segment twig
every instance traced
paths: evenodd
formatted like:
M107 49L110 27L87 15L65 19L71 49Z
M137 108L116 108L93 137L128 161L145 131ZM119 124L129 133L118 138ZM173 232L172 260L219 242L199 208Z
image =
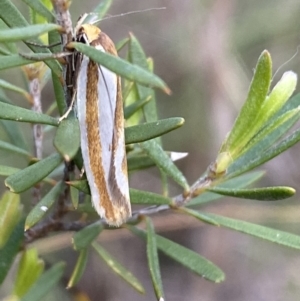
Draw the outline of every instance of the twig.
M57 22L60 26L62 26L66 34L62 34L62 42L64 46L71 42L72 42L74 34L73 33L73 27L70 14L68 9L71 3L71 1L67 0L52 0L53 6L56 14Z
M37 77L30 80L29 85L29 91L33 101L32 111L36 112L37 113L42 113L41 94L39 79L38 77ZM41 124L34 124L32 129L33 133L34 148L34 152L37 159L42 159L43 143L43 128ZM41 197L41 188L40 184L36 184L33 188L33 205L37 204L39 201ZM37 73L39 73L38 70Z
M218 178L214 175L213 171L212 164L208 169L207 175L200 178L192 185L189 193L183 193L176 196L172 198L174 204L168 205L150 206L137 211L133 212L132 217L126 222L131 224L135 224L140 222L142 216L156 214L166 210L175 209L184 205L191 199L196 196L202 193L207 188L215 184L214 181ZM48 233L52 232L63 231L79 231L84 228L90 224L90 222L62 222L61 219L68 211L70 209L63 203L61 198L58 203L60 208L51 217L39 224L28 230L25 235L25 243L29 243L40 237L45 237ZM112 227L107 224L102 218L99 222L105 227L103 228L111 229ZM65 194L64 197L68 197Z
M33 100L32 112L33 111L37 113L42 113L41 94L39 79L37 78L33 78L29 83L29 90ZM41 159L42 159L43 143L43 129L41 125L42 124L34 124L33 127L33 135L35 147L34 150L36 158Z

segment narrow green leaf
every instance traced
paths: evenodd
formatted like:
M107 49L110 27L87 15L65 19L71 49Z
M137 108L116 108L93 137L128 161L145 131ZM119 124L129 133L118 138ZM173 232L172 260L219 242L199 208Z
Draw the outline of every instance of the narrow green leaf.
M138 190L130 188L130 200L132 204L145 204L150 205L150 204L154 205L169 204L172 202L172 199L154 193L143 191ZM88 182L85 180L79 180L75 181L69 181L67 184L78 189L78 190L90 195L90 191L89 189Z
M271 58L269 53L265 49L262 53L258 60L258 61L247 98L245 103L242 108L228 137L221 148L220 152L231 151L238 152L257 131L256 126L252 124L256 119L256 117L268 93L271 81L272 67L272 63Z
M55 98L60 116L62 116L65 112L67 108L65 100L65 95L63 87L61 82L58 76L53 72L52 73L52 81L54 90Z
M176 182L186 190L189 190L189 186L184 176L181 172L172 161L170 157L164 152L160 145L153 140L149 140L144 142L140 144L141 146L148 155L156 164L159 167L169 176Z
M0 119L11 120L22 122L45 124L56 126L58 126L58 121L57 119L44 114L39 113L26 109L16 106L0 102Z
M19 27L26 26L29 24L21 13L11 1L7 0L4 0L0 2L0 18L10 27Z
M72 205L73 205L74 209L77 209L79 201L79 191L75 188L71 186L70 189L70 193Z
M281 109L273 118L276 119L280 116L287 112L292 110L295 109L300 106L300 93L299 93L295 95L288 100Z
M44 269L44 262L38 258L38 253L36 249L32 248L31 249L27 249L23 251L21 259L19 265L16 279L14 289L14 295L18 296L19 298L23 297L40 276Z
M147 156L147 155L142 152L137 152L133 153L129 153L127 157L127 161L128 171L131 172L131 171L140 170L155 166L155 165L154 161ZM188 155L187 153L173 152L167 152L169 151L165 152L170 158L173 162L177 161L184 158Z
M128 156L127 159L127 164L128 170L129 172L139 170L145 169L150 167L155 166L155 164L153 160L151 159L146 155L137 155L133 156Z
M227 171L227 176L231 177L233 173L233 175L240 174L240 171L243 170L253 163L258 158L264 155L266 150L270 149L270 147L284 135L285 135L292 126L296 123L299 118L298 114L294 115L289 119L285 121L283 119L283 123L280 122L282 117L286 116L288 112L283 115L281 115L278 119L274 121L275 125L279 126L269 133L266 134L260 141L255 144L255 140L252 145L249 149L230 165ZM281 124L277 124L277 120L279 123ZM270 126L273 126L273 122Z
M80 280L85 270L86 265L88 257L88 249L86 248L87 249L82 249L80 252L75 266L69 281L67 285L67 289L74 287Z
M10 176L5 180L5 184L12 192L19 193L24 191L28 189L36 184L42 180L48 175L57 167L61 164L62 158L59 154L55 153L48 157L30 166L29 166Z
M12 103L11 101L7 96L5 92L1 87L0 90L0 101L3 102L11 104Z
M69 185L77 189L78 189L78 190L90 195L90 191L89 186L87 180L75 180L71 181L65 182Z
M166 174L160 169L161 184L162 188L162 192L161 192L163 196L169 196L169 187L168 178Z
M13 91L19 93L25 97L25 98L29 100L30 98L30 94L25 90L8 82L4 80L0 79L0 87L5 89Z
M90 202L88 204L88 200L87 202L83 204L79 204L77 210L77 212L79 212L87 214L92 214L97 218L99 218L99 215L95 210L91 203L90 196L89 197Z
M5 176L7 177L12 175L20 171L20 170L21 169L8 166L0 165L0 174L1 176ZM44 181L43 182L47 183L51 185L53 185L57 182L56 181L50 178L46 178L42 180Z
M270 201L281 200L287 198L288 198L294 195L296 191L292 188L290 187L278 186L276 187L266 187L262 188L244 189L229 189L217 187L215 187L208 189L209 191L220 194L226 196L228 196L240 198L257 200L264 201Z
M10 143L3 141L0 140L0 149L8 151L12 153L13 153L24 156L28 158L32 157L31 156L31 154L22 148L16 146Z
M153 122L142 124L134 126L128 127L125 130L125 138L126 144L130 144L149 140L167 133L180 127L184 124L184 119L179 117L171 118L160 120Z
M300 129L298 129L291 134L276 145L268 150L265 151L257 155L256 157L249 161L245 161L245 165L241 165L242 160L241 162L240 160L245 159L245 157L241 158L236 162L230 166L227 173L227 177L230 178L237 176L247 171L249 171L256 167L261 165L266 162L277 156L281 153L288 149L298 142L300 141Z
M163 253L176 261L195 273L208 280L218 283L224 281L225 277L224 273L216 266L211 262L201 256L197 253L182 246L163 237L156 235L157 246ZM144 239L146 239L146 232L135 227L127 225L128 228L135 234Z
M21 220L14 229L9 238L7 242L3 248L0 248L0 267L1 265L0 274L0 285L3 282L12 264L15 257L19 251L24 237L24 220Z
M141 108L151 100L151 96L148 97L140 100L139 100L135 102L130 105L129 105L124 108L124 118L127 119L129 118Z
M3 55L10 55L10 52L7 50L1 47L0 48L0 54Z
M172 199L165 197L161 195L149 192L138 190L130 188L130 201L132 204L136 204L155 205L159 205L166 204L168 205L172 203Z
M263 174L265 173L261 171L251 172L240 176L235 178L233 178L216 186L216 188L225 188L230 189L247 187L248 186L262 178ZM222 196L218 194L206 191L202 194L188 202L186 206L193 206L206 203L212 201L222 198Z
M25 231L32 227L33 226L43 218L54 204L62 190L64 186L64 182L58 182L42 199L41 201L37 203L27 216L25 224Z
M73 161L74 159L75 164L79 170L83 170L81 169L84 168L83 160L81 151L81 147L78 152L74 158Z
M52 46L51 47L50 49L52 53L58 53L63 51L63 47L61 39L61 34L57 31L51 31L49 32L48 33L48 44Z
M20 196L7 191L3 195L0 201L0 249L4 246L19 221L21 216L20 197Z
M89 14L84 20L84 23L90 23L95 20L95 15L97 16L97 20L101 20L106 14L109 9L110 8L113 1L111 0L103 0L97 5L93 11L93 14Z
M56 19L53 13L44 5L42 1L38 0L21 0L25 3L34 11L40 15L44 17L50 22Z
M275 141L288 132L288 131L299 119L300 106L299 107L280 115L277 119L273 119L272 122L265 126L248 144L243 150L241 154L245 153L255 146L259 142L261 151L264 147L266 149L272 145ZM278 134L270 135L274 132Z
M224 197L218 194L206 191L205 192L199 195L195 198L194 198L185 205L186 206L190 207L191 206L195 206L205 204L209 202L211 202L222 198Z
M151 219L147 217L146 219L147 229L147 256L149 269L151 276L152 282L157 299L157 300L161 300L164 296L159 263L158 255L157 250L156 238L154 228Z
M269 120L273 116L280 110L289 98L293 93L296 87L297 81L297 76L293 71L289 71L284 73L282 77L272 90L270 94L266 99L263 104L256 119L262 123L262 124Z
M13 1L7 0L1 0L0 3L0 19L1 19L11 28L17 28L26 27L30 25L21 13L12 2ZM49 61L45 63L49 66L49 68L59 76L61 76L61 68L60 64L56 61ZM28 44L26 45L34 52L38 52L49 53L51 52L47 48L43 48L39 47ZM31 41L34 42L40 43L40 39L35 38ZM0 69L3 69L1 68L2 58L0 58ZM19 66L19 64L18 64L14 66Z
M145 291L142 285L134 275L130 272L114 258L103 248L98 244L94 242L92 245L93 247L99 255L104 261L115 273L121 277L136 290L140 293L144 295Z
M61 121L58 127L54 140L54 145L57 150L64 158L67 162L74 158L78 151L80 146L80 131L78 119L70 116L70 118L65 119Z
M128 106L132 104L133 102L138 101L137 96L136 90L133 81L129 81L125 80L124 82L124 86L122 91L123 97L123 101L126 106ZM133 98L132 95L133 93L131 92L134 92L134 96ZM129 98L130 98L129 102L128 99ZM134 99L132 100L131 100L132 98Z
M51 102L53 103L49 106L45 112L46 115L50 115L55 114L55 110L59 107L57 107L57 103L55 102ZM45 132L47 133L53 130L53 127L51 126L45 126L44 131Z
M60 30L61 28L62 27L56 24L50 24L44 23L46 24L38 24L30 25L25 27L13 28L5 30L1 30L0 33L0 42L13 42L23 40L37 36L53 30Z
M4 47L8 50L8 53L4 54L7 55L5 54L17 53L18 51L16 44L17 43L13 43L5 42L3 43L2 43ZM0 20L0 30L4 29L5 30L9 28L5 22L1 19Z
M0 119L0 126L2 125L3 128L10 140L15 146L21 148L25 150L28 150L28 147L25 141L23 134L23 132L21 132L19 126L16 122L7 120L4 120Z
M225 217L216 215L209 213L204 213L184 208L182 210L191 215L203 221L209 220L208 221L210 224L212 220L216 224L228 228L251 235L260 238L282 245L296 249L300 249L300 236L290 233L286 232L247 222L230 218Z
M116 73L129 80L135 81L141 84L162 89L165 93L170 93L170 91L166 84L158 77L155 75L135 65L133 65L122 59L109 54L98 50L94 47L79 43L74 42L70 43L69 47L72 47L91 58L94 61L102 65L112 71Z
M31 64L34 62L31 60L27 59L23 57L18 54L10 54L12 55L0 56L0 70L3 70L15 67L17 67L25 65Z
M87 226L78 232L74 234L73 238L72 239L72 243L74 247L75 250L80 251L90 246L93 241L97 238L103 229L103 228L102 224L98 221L94 223Z
M230 179L217 185L216 187L232 189L237 188L243 188L248 186L256 182L262 178L265 174L265 171L253 171L255 172L250 172L246 174L244 174L235 178Z
M146 105L143 108L144 115L147 122L152 122L157 120L158 118L155 98L154 91L151 89L147 87L137 84L137 87L138 95L140 99L144 98L151 97L151 101ZM130 35L129 58L132 63L150 72L146 56L139 42L133 34L130 34Z
M19 171L20 171L20 169L8 166L0 165L0 175L3 176L9 176Z
M46 294L52 289L53 289L62 277L64 272L65 267L65 263L59 262L53 266L48 270L42 274L39 278L33 285L27 293L22 297L20 301L39 301L44 299Z
M116 46L117 52L118 52L122 50L129 42L129 38L127 37L123 39L116 43L115 48Z
M123 100L125 106L127 106L131 105L140 100L140 99L137 92L136 83L132 81L124 80L124 84L123 95L124 95ZM130 118L126 119L126 123L127 127L139 124L144 121L143 111L142 110L138 110L137 112L133 114Z

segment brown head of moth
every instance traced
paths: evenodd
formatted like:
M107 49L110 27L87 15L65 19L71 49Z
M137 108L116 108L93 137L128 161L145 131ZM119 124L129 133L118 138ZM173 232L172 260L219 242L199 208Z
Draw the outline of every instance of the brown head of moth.
M131 215L131 208L130 204L124 131L124 120L120 77L111 71L88 58L87 56L82 55L78 57L76 75L77 114L79 120L81 135L81 147L84 164L85 173L90 187L91 195L93 205L100 216L106 220L109 225L118 226L125 222ZM88 24L83 24L77 29L76 36L76 41L84 43L94 47L99 50L117 56L117 51L111 39L96 26Z

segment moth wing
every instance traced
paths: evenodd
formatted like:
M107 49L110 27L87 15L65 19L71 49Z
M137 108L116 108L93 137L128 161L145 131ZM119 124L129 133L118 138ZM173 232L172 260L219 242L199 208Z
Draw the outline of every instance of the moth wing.
M131 214L127 170L124 130L123 109L121 93L120 80L117 75L104 67L96 64L84 55L79 71L77 87L77 98L78 118L80 123L81 135L81 145L86 175L90 185L92 201L99 215L107 220L109 224L116 225L122 224ZM98 50L105 51L101 45L95 45Z

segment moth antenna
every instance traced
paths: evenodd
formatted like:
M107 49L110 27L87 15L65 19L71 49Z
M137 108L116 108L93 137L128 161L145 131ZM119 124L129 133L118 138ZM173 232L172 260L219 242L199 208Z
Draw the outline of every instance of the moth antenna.
M156 10L162 10L167 8L165 7L160 7L156 8L152 8L141 10L132 11L124 13L123 13L116 15L111 15L102 19L98 19L94 21L93 20L90 24L94 25L95 24L100 22L101 21L117 17L121 17L132 14L138 13L151 11Z
M88 13L84 13L84 14L80 16L78 20L74 29L75 35L82 24L83 24L85 20L89 15Z
M284 66L290 62L298 55L299 51L299 49L300 45L298 45L296 49L296 51L294 55L280 66L278 68L274 74L272 78L272 82L273 80L277 74L282 68Z

